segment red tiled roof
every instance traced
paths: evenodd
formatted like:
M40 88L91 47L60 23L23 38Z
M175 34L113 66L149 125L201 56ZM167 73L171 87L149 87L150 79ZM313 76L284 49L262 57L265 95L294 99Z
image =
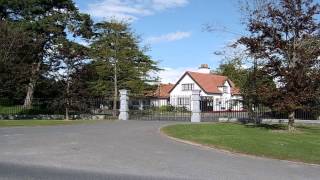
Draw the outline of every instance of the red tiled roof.
M239 88L235 87L235 85L228 77L220 75L214 74L210 74L194 72L187 71L185 74L177 83L187 74L200 86L200 88L207 93L217 94L221 94L222 92L217 88L225 85L223 84L227 81L230 83L231 87L231 93L234 94L240 94L240 92Z
M169 93L174 86L174 84L160 84L153 94L154 97L162 98L166 98L170 97L170 94Z
M240 89L236 87L234 89L233 87L231 91L232 95L241 95Z
M234 95L241 95L240 89L237 87L236 86L233 81L232 82L229 78L228 81L230 83L231 87L231 94Z

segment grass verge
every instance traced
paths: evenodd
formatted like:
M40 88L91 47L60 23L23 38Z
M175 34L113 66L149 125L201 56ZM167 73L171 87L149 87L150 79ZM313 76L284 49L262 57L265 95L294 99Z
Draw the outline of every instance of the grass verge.
M220 123L216 124L181 124L168 126L161 129L164 133L170 136L181 139L201 144L230 151L259 156L268 157L285 160L289 160L309 163L320 164L320 126L298 126L296 132L291 133L286 131L284 126L274 125L248 126L239 124Z
M4 106L0 105L0 114L4 114L4 115L8 114L12 114L12 113L14 114L18 114L22 112L23 110L22 106Z
M104 120L72 120L68 121L64 120L0 120L0 127L5 127L24 126L44 126L63 125L67 125L84 124L90 124L103 121Z

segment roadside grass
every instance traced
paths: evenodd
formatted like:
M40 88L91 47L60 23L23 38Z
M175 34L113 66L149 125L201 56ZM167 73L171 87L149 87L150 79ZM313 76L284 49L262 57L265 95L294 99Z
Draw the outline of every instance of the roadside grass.
M273 125L249 126L240 124L222 123L215 124L186 124L170 125L161 129L164 133L170 136L181 139L201 144L234 152L279 159L297 161L309 163L320 164L320 126L297 126L297 132L291 132L285 131L286 127L282 125Z
M22 105L16 105L8 106L0 105L0 115L19 115L23 114L27 115L38 114L49 114L55 112L51 109L43 109L39 106L37 106L35 105L29 108L22 107L24 106Z
M0 120L0 127L6 127L25 126L44 126L63 125L68 125L85 124L91 124L104 121L104 120L65 120Z

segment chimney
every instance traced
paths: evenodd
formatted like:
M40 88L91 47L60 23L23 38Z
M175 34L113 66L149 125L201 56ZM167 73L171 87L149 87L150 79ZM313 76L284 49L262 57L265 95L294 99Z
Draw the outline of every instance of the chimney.
M208 65L209 64L201 64L197 72L201 73L208 74L210 73L210 69Z

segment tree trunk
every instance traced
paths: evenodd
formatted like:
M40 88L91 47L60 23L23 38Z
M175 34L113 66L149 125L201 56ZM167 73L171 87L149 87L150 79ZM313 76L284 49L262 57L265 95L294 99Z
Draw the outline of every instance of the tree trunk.
M36 82L37 82L40 69L41 62L37 62L39 63L34 63L32 66L31 74L29 82L27 89L27 93L26 97L24 101L24 107L29 108L31 108L32 104L33 98Z
M116 64L115 62L114 69L114 90L113 105L113 117L116 117L117 115L117 99L118 93L117 78L117 69Z
M289 113L288 120L288 130L290 131L294 131L295 129L294 124L295 116L295 112L293 111Z
M255 123L254 114L254 108L253 110L254 107L253 106L249 104L248 107L249 107L248 110L248 114L250 124L251 122Z
M297 40L299 36L299 33L296 28L296 31L294 32L293 43L293 49L292 56L291 60L289 57L289 65L288 63L289 70L295 68L299 59L298 60L297 51ZM295 115L295 111L291 111L290 113L289 111L288 122L288 130L290 131L294 131L295 129L294 125ZM288 82L287 89L290 91L294 89L295 89L295 81L291 81L289 84Z
M69 99L65 100L68 101L65 103L67 103L65 111L65 120L67 120L68 122L69 118Z
M66 95L66 101L65 116L65 120L69 120L69 113L70 101L69 97L70 87L70 82L71 81L67 80L67 84Z
M256 107L253 103L249 102L248 105L248 117L249 117L248 121L251 123L258 124L256 113Z

